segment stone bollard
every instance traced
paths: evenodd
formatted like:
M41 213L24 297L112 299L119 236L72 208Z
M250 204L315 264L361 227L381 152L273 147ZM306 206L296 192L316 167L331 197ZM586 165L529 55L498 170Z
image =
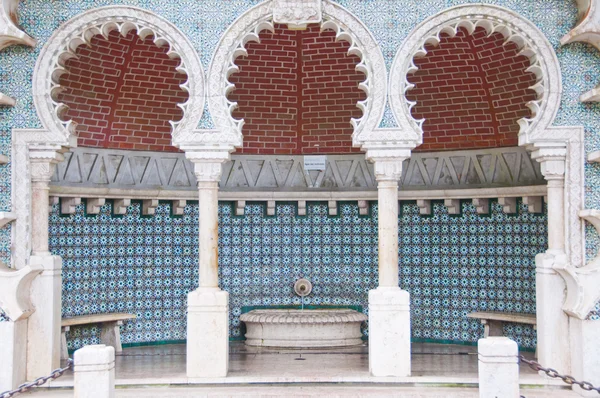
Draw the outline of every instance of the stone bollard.
M505 337L490 337L478 340L479 376L479 388L480 398L519 398L519 378L518 347L515 342Z
M100 345L84 346L74 353L74 398L115 398L115 355L114 348L110 346Z

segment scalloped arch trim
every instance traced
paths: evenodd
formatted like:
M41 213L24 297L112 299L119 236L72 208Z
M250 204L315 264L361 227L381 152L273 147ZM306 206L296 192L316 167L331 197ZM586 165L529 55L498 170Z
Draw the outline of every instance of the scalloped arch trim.
M73 18L58 29L44 46L36 63L33 78L33 96L37 112L45 129L59 133L68 142L74 133L74 125L69 121L62 121L58 116L65 105L54 100L60 88L58 82L61 75L66 72L65 67L66 60L76 56L76 48L83 44L89 44L92 37L99 34L107 37L110 32L116 30L124 36L134 29L142 39L153 35L155 44L169 47L167 54L170 58L179 58L181 62L177 70L187 75L188 79L181 87L189 93L189 98L185 103L177 105L183 110L183 118L178 122L171 122L173 139L183 132L193 131L197 126L204 108L204 73L196 51L185 35L168 21L153 13L139 8L127 6L109 6L91 10Z
M273 1L268 0L250 9L233 23L222 36L209 67L208 76L208 105L216 130L222 135L231 138L230 144L237 147L242 145L242 129L244 121L234 119L231 113L237 104L228 100L227 96L234 87L227 78L238 70L234 60L238 57L247 54L245 44L251 41L259 41L259 33L264 30L273 31ZM356 69L365 74L366 78L359 86L367 95L366 101L361 101L356 105L364 112L361 118L351 120L354 128L353 141L355 145L360 145L360 136L363 131L374 130L378 126L384 111L387 89L387 72L382 52L371 34L363 23L343 7L328 0L324 0L322 29L330 29L336 31L336 40L344 40L350 43L349 54L357 55L361 60Z
M424 21L407 37L395 56L390 75L390 103L397 122L402 130L415 132L421 137L420 144L423 136L422 126L423 120L414 120L410 111L414 104L406 99L405 93L414 86L407 81L407 75L416 71L413 58L426 55L425 44L439 45L441 34L447 34L454 38L460 28L464 28L471 35L478 26L484 28L489 35L499 31L509 41L514 42L520 50L519 55L527 56L531 61L531 65L526 71L536 74L537 83L531 87L537 93L537 99L527 104L534 116L519 120L520 132L520 145L530 144L532 133L542 132L551 126L559 107L562 91L561 75L558 60L548 40L533 24L514 12L497 6L485 5L464 5L448 9Z

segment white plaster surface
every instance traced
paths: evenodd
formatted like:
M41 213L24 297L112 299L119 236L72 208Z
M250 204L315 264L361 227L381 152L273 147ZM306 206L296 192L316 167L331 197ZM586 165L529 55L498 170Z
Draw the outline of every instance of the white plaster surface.
M24 382L26 378L26 362L22 359L26 357L27 341L27 319L14 322L0 322L0 359L0 392L12 389Z
M571 346L573 352L572 361L572 374L577 380L590 382L596 387L600 386L600 322L595 321L570 318ZM583 390L577 385L572 388L581 395L585 397L597 397L600 395L596 391L588 392Z
M480 398L519 398L519 378L518 349L517 343L505 337L490 337L478 340L479 378L479 388Z
M351 309L301 310L271 309L254 310L242 315L239 319L246 324L247 329L245 345L254 346L279 347L336 347L358 345L362 344L362 335L360 327L362 323L367 320L367 316Z
M553 268L557 262L566 262L566 256L548 252L536 255L536 304L537 326L537 345L538 359L541 364L557 369L561 369L565 372L570 372L569 324L569 317L562 309L565 297L565 285L564 281Z
M369 291L369 366L370 372L373 376L382 377L390 376L401 377L411 375L410 311L410 297L408 292L397 288L380 288Z
M115 398L115 352L113 347L102 345L94 345L81 348L74 353L74 398Z
M61 282L62 260L59 256L30 256L31 265L41 265L43 269L42 273L31 283L31 302L36 310L28 319L27 344L27 378L30 380L47 375L53 370L59 367L60 361L61 331L61 307L62 287Z
M192 378L223 377L227 376L229 359L229 319L228 314L229 294L217 288L200 288L188 294L187 343L187 377Z

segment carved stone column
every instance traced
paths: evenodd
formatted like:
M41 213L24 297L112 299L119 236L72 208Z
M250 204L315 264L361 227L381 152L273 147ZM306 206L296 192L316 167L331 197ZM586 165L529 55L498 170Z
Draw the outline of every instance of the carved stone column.
M369 292L369 366L372 376L409 376L411 372L410 335L410 298L409 293L399 288L398 265L398 182L402 174L402 162L411 155L409 150L369 150L366 157L374 163L375 176L378 182L378 241L379 263L379 284L378 288Z
M45 375L60 365L60 348L61 296L62 288L61 283L62 261L60 257L51 255L48 248L49 214L49 184L56 164L63 160L63 156L59 152L63 147L54 145L42 146L31 145L29 151L31 182L31 210L32 254L29 260L31 266L41 266L43 272L31 283L31 301L36 311L28 318L27 353L27 378L32 379Z
M544 145L536 144L532 152L532 158L540 162L542 173L548 182L547 190L548 218L548 252L536 255L536 303L537 325L537 349L539 362L564 372L570 372L571 367L569 349L569 317L563 310L566 286L562 277L556 272L555 268L563 268L568 261L565 251L565 191L564 187L565 179L565 168L567 152L566 145Z
M225 377L228 371L229 343L229 310L228 306L229 294L218 287L218 184L220 180L223 162L229 158L229 153L218 154L199 152L186 152L186 156L194 163L194 170L198 184L199 196L199 288L188 294L187 351L187 374L188 378Z

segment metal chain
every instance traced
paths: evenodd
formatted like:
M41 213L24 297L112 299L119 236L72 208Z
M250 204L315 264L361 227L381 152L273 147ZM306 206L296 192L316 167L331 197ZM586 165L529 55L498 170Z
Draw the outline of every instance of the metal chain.
M537 372L543 371L547 375L552 378L560 378L564 382L569 385L578 385L582 389L586 391L597 391L600 395L600 387L595 387L590 383L586 381L578 381L573 377L569 375L563 375L554 369L550 368L546 368L539 364L538 362L524 358L523 356L518 356L520 363L525 363L532 369Z
M12 397L17 394L25 392L33 388L38 387L44 384L49 380L54 380L62 376L65 372L73 367L73 360L68 358L67 366L64 368L59 368L51 372L49 376L44 377L40 377L31 382L22 384L15 389L11 391L7 391L0 393L0 398L8 398Z

